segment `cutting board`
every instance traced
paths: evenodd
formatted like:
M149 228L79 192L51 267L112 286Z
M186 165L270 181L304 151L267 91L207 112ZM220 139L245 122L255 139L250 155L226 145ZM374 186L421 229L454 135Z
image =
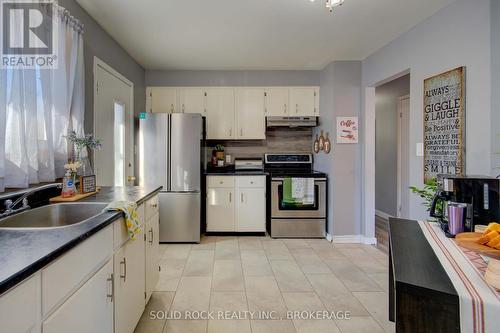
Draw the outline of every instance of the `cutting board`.
M81 194L79 193L72 197L66 198L60 197L62 196L57 196L49 199L49 200L51 203L70 202L74 202L88 197L96 194L99 192L100 188L98 186L97 191Z
M482 254L496 259L500 259L500 250L494 249L487 246L476 243L476 242L482 235L482 233L470 232L466 232L464 233L460 233L455 236L455 240L459 246Z

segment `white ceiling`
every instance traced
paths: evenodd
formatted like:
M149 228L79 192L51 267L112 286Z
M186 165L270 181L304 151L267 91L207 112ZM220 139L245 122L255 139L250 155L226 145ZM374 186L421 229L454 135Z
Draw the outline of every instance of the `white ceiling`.
M322 69L332 60L361 60L411 28L455 0L347 0L331 14L324 7L324 0L216 0L77 0L80 5L146 69L203 69L207 70L298 69Z

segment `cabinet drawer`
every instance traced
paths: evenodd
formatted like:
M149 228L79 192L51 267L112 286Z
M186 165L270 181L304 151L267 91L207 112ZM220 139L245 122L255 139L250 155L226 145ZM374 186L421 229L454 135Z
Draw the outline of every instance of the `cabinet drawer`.
M55 306L59 304L77 288L92 273L108 258L112 257L113 247L113 226L108 226L80 244L46 268L42 270L42 312L44 316L50 312Z
M233 188L235 183L234 176L208 176L207 179L207 184L208 188Z
M146 201L143 206L144 206L145 214L145 221L149 220L151 218L156 215L159 211L158 197L156 194L155 196Z
M121 218L113 223L113 242L115 250L121 247L130 237L129 237L124 218ZM144 227L145 229L144 223L145 219L144 204L138 205L137 211L138 215L138 219L142 226L144 233ZM143 237L141 233L140 237Z
M0 296L0 331L5 332L39 332L40 308L41 302L40 279L40 274L36 273L35 275Z
M241 188L265 188L266 186L266 177L264 176L237 176L236 179L236 187Z

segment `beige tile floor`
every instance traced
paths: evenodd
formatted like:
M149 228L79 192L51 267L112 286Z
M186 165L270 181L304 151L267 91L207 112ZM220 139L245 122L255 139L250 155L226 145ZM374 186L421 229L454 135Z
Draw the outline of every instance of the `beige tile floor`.
M375 333L394 332L394 325L387 320L388 259L386 254L372 246L357 244L332 244L325 240L289 239L276 240L269 237L212 237L203 237L200 244L176 244L160 245L161 259L160 280L135 331L139 333L203 332L272 333L288 332L309 333L333 332L342 333ZM150 319L151 311L162 311L167 314L200 311L216 313L227 310L231 316L239 311L270 311L284 318L283 320L233 319L186 320L182 319ZM349 311L351 316L349 320L287 319L289 311Z

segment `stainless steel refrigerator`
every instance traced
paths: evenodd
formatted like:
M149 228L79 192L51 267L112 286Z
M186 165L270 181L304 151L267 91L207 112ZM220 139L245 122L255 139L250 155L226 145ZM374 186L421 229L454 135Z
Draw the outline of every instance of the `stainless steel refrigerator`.
M203 137L203 121L201 115L180 113L170 114L159 114L147 113L140 116L140 123L139 140L140 144L139 151L140 185L148 187L161 185L163 188L159 195L160 228L159 242L200 242L201 178L201 153Z

